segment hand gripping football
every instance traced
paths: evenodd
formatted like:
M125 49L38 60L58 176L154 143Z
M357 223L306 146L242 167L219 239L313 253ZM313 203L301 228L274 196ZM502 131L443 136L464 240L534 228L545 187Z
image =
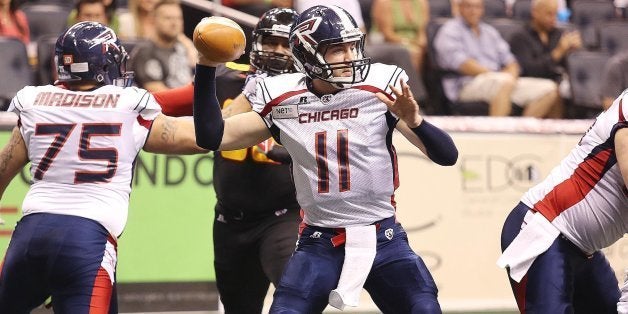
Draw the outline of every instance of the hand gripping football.
M196 25L193 35L193 43L198 51L209 60L222 63L232 61L240 57L244 52L246 42L245 35L241 27L235 22L229 18L213 16L204 18Z

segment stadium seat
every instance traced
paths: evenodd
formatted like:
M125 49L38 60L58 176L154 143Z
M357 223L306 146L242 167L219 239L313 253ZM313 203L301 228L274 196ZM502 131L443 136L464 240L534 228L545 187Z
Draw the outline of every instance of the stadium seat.
M620 21L610 22L604 23L600 25L599 35L600 41L600 47L601 51L607 52L612 55L624 51L628 51L628 22Z
M514 19L528 22L531 18L531 0L516 0L513 5L512 8L512 14Z
M579 0L572 3L572 9L573 13L572 17L572 21L581 33L584 46L590 49L597 49L599 46L599 38L598 34L599 30L599 24L613 19L615 15L615 7L611 1Z
M18 90L28 85L33 85L33 72L29 64L28 60L26 47L23 42L15 38L3 37L0 36L0 60L0 73L3 73L2 85L0 83L0 99L9 99L13 98Z
M23 5L21 8L27 17L30 30L30 35L31 39L36 41L40 36L52 34L58 36L67 28L67 20L71 7L53 4L34 3Z
M452 16L450 0L429 0L430 18L450 17Z
M509 42L513 35L524 30L525 22L518 20L507 18L496 18L492 19L485 21L497 29L506 42Z
M587 109L589 113L585 118L589 118L598 113L602 110L600 91L600 84L602 77L602 72L605 64L610 56L607 52L583 51L577 51L567 56L567 71L569 75L569 79L572 96L572 105L581 109Z
M484 17L487 18L504 18L507 16L506 13L506 6L504 0L484 0Z
M55 79L55 71L56 71L54 63L54 51L56 42L58 35L48 34L50 35L44 35L38 38L37 43L37 71L36 76L37 84L43 85L52 84Z

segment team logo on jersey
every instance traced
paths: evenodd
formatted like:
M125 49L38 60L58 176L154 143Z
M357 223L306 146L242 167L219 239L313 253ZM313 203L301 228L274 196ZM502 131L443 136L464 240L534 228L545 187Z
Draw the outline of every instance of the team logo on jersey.
M273 107L272 112L272 117L275 119L284 119L297 118L298 116L298 105L287 105L283 106L277 106Z
M333 95L331 94L326 94L321 97L321 101L323 104L327 104L331 102L333 99Z
M384 233L385 237L389 240L391 240L393 238L394 234L394 232L392 228L388 228L390 229L386 229Z

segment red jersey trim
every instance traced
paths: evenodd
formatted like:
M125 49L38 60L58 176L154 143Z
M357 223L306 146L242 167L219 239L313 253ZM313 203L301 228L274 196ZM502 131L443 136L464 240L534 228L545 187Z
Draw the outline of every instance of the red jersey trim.
M353 87L350 88L368 91L374 93L381 93L387 96L388 99L393 100L394 100L393 96L392 95L377 87L370 85L361 85Z
M141 115L138 115L137 118L138 123L142 126L149 130L150 130L151 126L152 126L153 120L148 120L144 119Z
M598 152L597 154L590 156L578 165L571 177L557 185L540 201L534 204L534 209L539 212L551 222L559 215L566 210L584 199L600 180L608 169L607 165L613 154L611 147Z

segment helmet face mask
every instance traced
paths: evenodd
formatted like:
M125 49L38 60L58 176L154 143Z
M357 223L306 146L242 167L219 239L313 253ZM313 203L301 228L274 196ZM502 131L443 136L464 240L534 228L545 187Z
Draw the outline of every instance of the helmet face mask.
M63 83L73 84L84 82L91 82L101 85L131 86L133 73L126 71L126 63L128 59L128 55L113 30L99 23L93 22L81 22L74 25L67 30L58 38L55 48L55 63L57 67L58 80L54 84Z
M272 37L279 40L284 40L287 42L291 28L298 16L295 10L284 8L275 8L268 11L262 16L253 30L252 47L250 54L251 65L258 71L267 73L270 75L295 72L292 56L289 54L265 49L264 46Z
M353 19L344 9L334 6L315 6L305 11L299 16L299 20L293 27L290 34L290 44L297 69L313 79L319 79L327 82L338 88L347 88L356 83L364 81L370 69L370 58L364 57L364 45L365 37ZM353 60L331 63L327 62L324 57L327 50L335 44L351 43L355 42L356 53ZM351 69L352 76L334 76L333 71L344 68Z

